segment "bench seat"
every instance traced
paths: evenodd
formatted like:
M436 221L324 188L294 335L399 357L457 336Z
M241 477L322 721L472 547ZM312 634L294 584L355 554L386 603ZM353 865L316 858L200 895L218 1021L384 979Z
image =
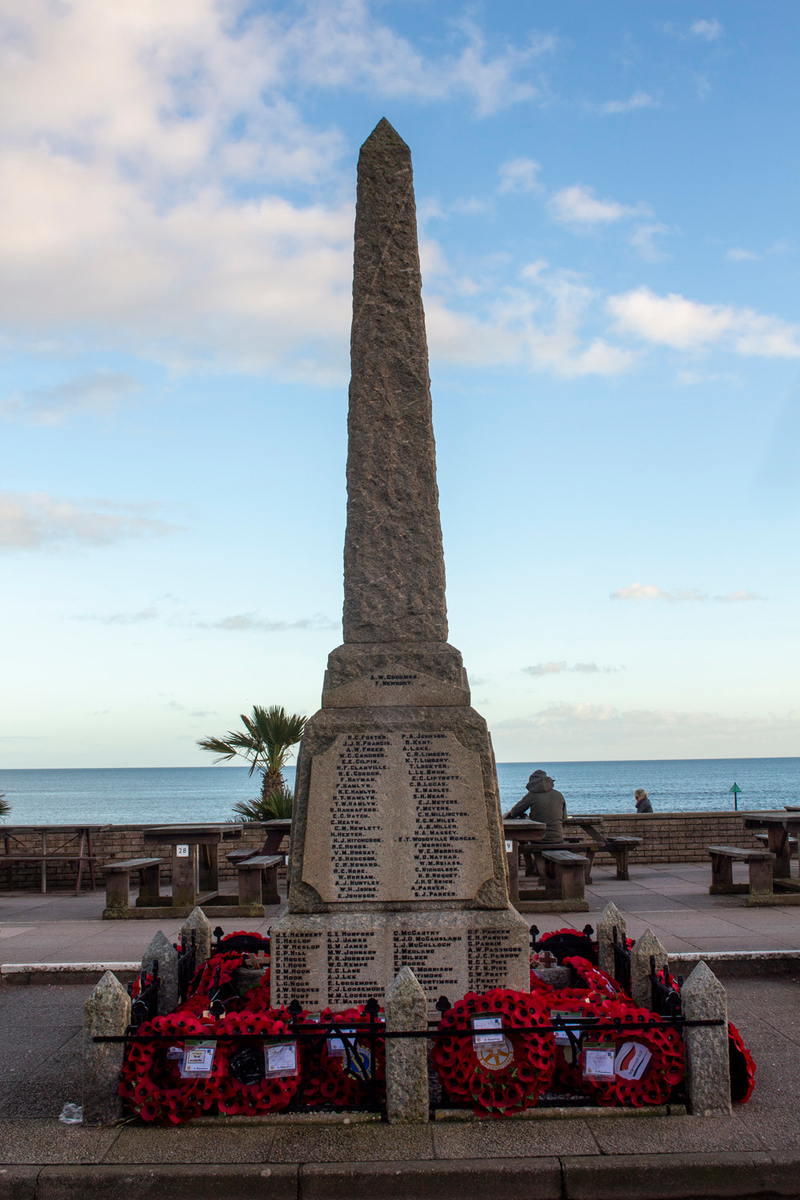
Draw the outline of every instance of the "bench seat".
M585 903L584 889L586 868L590 865L588 857L566 849L541 849L540 854L544 864L544 882L547 890L556 894L558 899Z
M160 866L164 860L160 857L144 857L128 860L110 860L102 865L106 878L106 911L130 908L130 877L134 871L139 874L139 894L137 900L137 907L156 906L161 902L160 889Z
M545 877L544 862L542 855L544 851L564 851L584 855L586 860L585 873L585 884L592 884L591 872L595 854L602 848L600 844L592 840L575 838L556 843L521 843L521 851L526 862L526 875L530 876L534 874L533 861L541 878Z
M757 850L731 846L708 846L707 850L711 857L712 881L709 890L709 894L736 894L749 893L751 897L773 895L773 864L775 860L775 854L767 850ZM749 872L749 884L734 884L732 876L733 861L748 863Z
M628 864L630 851L643 843L645 838L629 835L610 835L606 837L602 849L610 854L614 859L616 867L616 878L620 880L629 880Z
M255 853L245 858L241 858L237 863L239 902L240 906L249 905L276 905L280 903L277 880L277 870L284 860L282 855L267 855Z

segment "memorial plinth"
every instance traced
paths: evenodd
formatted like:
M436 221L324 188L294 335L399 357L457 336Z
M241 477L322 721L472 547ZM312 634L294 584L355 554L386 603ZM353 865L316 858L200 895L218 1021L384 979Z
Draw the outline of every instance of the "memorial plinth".
M344 562L344 643L329 655L320 710L307 722L298 757L289 870L289 913L272 927L272 1000L275 1005L297 999L312 1012L380 998L403 966L411 967L431 1006L442 993L454 1001L469 991L504 986L527 990L529 982L528 926L509 904L505 851L494 757L486 721L470 707L470 693L460 653L447 643L444 569L410 151L390 125L383 120L360 150L356 215L347 474L348 504Z

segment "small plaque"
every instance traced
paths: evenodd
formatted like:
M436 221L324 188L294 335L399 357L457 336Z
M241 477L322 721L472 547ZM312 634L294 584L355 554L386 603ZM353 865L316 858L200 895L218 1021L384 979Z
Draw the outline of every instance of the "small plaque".
M279 1043L264 1043L265 1076L269 1078L295 1076L299 1073L297 1047L297 1042L283 1042Z
M188 844L178 844L176 847L176 857L189 858L189 848Z
M583 1078L604 1081L612 1081L616 1078L615 1067L615 1047L613 1043L585 1043L583 1051Z
M216 1047L214 1043L195 1042L187 1044L181 1060L180 1072L181 1078L208 1078L212 1072Z
M505 1040L502 1030L502 1017L488 1016L490 1017L472 1017L471 1024L473 1031L473 1044L476 1048L481 1045L500 1043Z
M505 847L506 853L513 853L513 840L507 839L505 842Z

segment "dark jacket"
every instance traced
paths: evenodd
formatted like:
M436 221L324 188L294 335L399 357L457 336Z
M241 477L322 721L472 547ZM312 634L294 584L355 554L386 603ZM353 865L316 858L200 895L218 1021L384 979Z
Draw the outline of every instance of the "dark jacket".
M649 797L646 795L636 800L636 809L637 813L652 813L653 809Z
M543 841L545 843L563 842L563 822L567 817L566 801L562 794L554 788L554 779L544 776L530 783L526 795L505 815L509 818L521 817L526 811L530 820L545 823L547 827Z

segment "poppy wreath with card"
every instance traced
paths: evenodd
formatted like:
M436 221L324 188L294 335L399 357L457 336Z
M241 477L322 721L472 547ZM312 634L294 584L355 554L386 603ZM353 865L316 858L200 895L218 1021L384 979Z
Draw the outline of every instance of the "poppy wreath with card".
M731 1101L745 1104L750 1098L754 1089L756 1065L739 1032L733 1023L728 1023L730 1073L731 1085Z
M661 1105L668 1101L674 1087L683 1080L685 1064L683 1042L676 1029L665 1023L647 1028L614 1028L615 1021L645 1025L661 1021L657 1015L624 997L596 997L594 1012L600 1019L601 1027L597 1030L596 1040L614 1047L616 1071L614 1080L582 1078L582 1090L595 1096L600 1106L626 1106ZM633 1070L638 1077L628 1079L621 1071ZM620 1049L629 1044L630 1049L620 1061Z
M442 1037L435 1040L431 1056L446 1094L457 1103L472 1105L477 1115L490 1114L497 1117L522 1111L533 1105L552 1080L555 1064L555 1046L552 1032L534 1027L550 1025L549 1012L540 995L497 988L481 995L470 993L443 1014L438 1030L471 1030L474 1017L495 1016L502 1018L503 1041L475 1046L473 1036Z
M603 996L595 992L589 992L581 988L565 988L551 991L547 996L542 998L552 1023L554 1012L564 1012L575 1013L583 1020L600 1016ZM560 1044L555 1033L555 1068L553 1080L554 1090L581 1094L584 1091L582 1069L573 1044ZM579 1044L585 1031L576 1031L575 1037Z
M217 1032L221 1039L227 1034L238 1035L236 1040L218 1042L220 1069L215 1093L220 1112L229 1115L234 1114L255 1115L286 1108L299 1090L301 1061L298 1050L297 1075L266 1077L264 1054L264 1040L290 1033L289 1024L292 1019L287 1010L257 1011L246 1009L239 1012L230 1012L218 1023ZM241 1040L241 1035L252 1035L253 1041Z
M343 1040L335 1029L326 1034L322 1030L319 1040L303 1040L303 1103L315 1107L330 1105L337 1108L357 1107L369 1102L369 1082L372 1069L370 1039L364 1028L352 1035L347 1035L348 1051L338 1052L330 1046L331 1039ZM320 1027L332 1022L345 1029L352 1026L369 1024L369 1015L363 1005L356 1008L335 1012L329 1008L322 1010L319 1019ZM380 1035L375 1041L375 1056L376 1100L380 1102L385 1094L385 1039ZM381 1035L385 1026L381 1019L375 1022L376 1031Z
M185 1039L201 1040L215 1031L215 1023L199 1019L192 1014L179 1012L158 1017L138 1027L137 1035L170 1035L174 1040L133 1041L128 1043L120 1077L120 1094L144 1121L179 1124L208 1111L214 1103L222 1066L219 1055L215 1053L210 1077L180 1078L181 1058L185 1048Z

